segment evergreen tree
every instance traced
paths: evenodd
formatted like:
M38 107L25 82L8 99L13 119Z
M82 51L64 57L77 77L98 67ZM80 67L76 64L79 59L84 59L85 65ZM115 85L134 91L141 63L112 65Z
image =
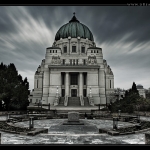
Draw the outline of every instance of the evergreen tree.
M139 93L136 86L135 82L133 82L132 88L132 92L139 94Z
M28 100L29 88L29 84L26 77L23 81L22 79L22 76L19 74L18 76L18 72L16 69L15 65L13 63L9 63L11 64L7 66L2 63L0 65L0 110L25 110L29 104ZM2 106L2 102L4 102L3 108Z
M136 106L140 104L140 105L143 104L144 104L145 106L146 102L143 98L141 98L137 89L136 86L135 82L133 82L132 88L128 90L125 91L125 97L123 97L123 99L118 102L119 101L114 102L111 106L111 111L114 112L118 112L119 108L121 111L121 112L125 112L132 113L135 109L136 111Z

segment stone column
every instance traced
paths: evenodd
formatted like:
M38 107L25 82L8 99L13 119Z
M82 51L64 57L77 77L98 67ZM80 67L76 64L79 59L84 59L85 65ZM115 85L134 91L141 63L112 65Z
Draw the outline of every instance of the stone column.
M79 74L79 96L83 96L83 73L81 71Z
M69 97L69 72L66 72L65 77L65 96L67 96L68 95Z
M105 79L104 66L100 66L102 67L99 69L99 86L100 100L101 105L102 104L106 104L106 100L105 89Z

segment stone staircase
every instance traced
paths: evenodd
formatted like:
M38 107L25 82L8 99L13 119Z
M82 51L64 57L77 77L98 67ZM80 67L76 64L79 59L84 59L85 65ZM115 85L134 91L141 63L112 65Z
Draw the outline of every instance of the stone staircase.
M89 101L87 97L82 98L84 99L84 106L90 106Z
M79 97L68 97L68 105L66 106L81 106L80 99Z
M60 97L60 98L58 106L64 106L64 103L65 97Z

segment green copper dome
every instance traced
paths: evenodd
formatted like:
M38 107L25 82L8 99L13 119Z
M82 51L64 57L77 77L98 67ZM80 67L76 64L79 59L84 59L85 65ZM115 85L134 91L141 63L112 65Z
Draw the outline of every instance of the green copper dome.
M66 24L61 27L57 32L55 38L56 42L58 40L60 40L60 38L68 38L70 36L72 38L77 38L79 36L81 38L86 38L84 39L88 38L89 40L94 41L94 39L92 33L87 26L86 26L79 22L75 16L73 16L73 18L69 21L70 22Z

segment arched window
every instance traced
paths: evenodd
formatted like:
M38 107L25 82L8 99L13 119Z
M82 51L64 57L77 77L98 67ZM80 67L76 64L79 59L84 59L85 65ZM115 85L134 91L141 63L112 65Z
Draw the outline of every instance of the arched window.
M54 49L53 52L54 54Z
M93 50L91 50L91 53L93 53Z
M57 54L57 49L56 52Z
M98 49L97 52L98 54Z
M50 52L51 54L51 49Z

